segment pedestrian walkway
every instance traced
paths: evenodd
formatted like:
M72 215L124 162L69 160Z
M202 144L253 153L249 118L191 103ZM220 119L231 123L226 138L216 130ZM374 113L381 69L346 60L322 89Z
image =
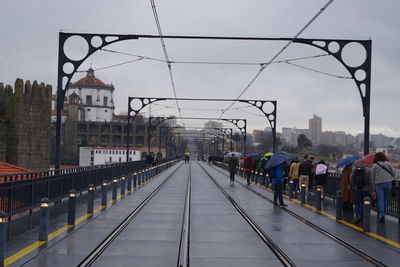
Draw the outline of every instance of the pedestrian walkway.
M230 184L228 173L222 169L199 162L193 161L188 164L178 163L159 175L138 190L126 195L106 209L100 210L93 217L83 221L79 224L14 262L9 266L75 266L89 259L93 259L93 266L177 266L181 259L192 266L249 266L253 267L260 266L398 266L400 250L336 221L336 220L286 199L287 208L274 207L270 200L273 196L272 192L253 184L248 186L244 180L237 177L234 185ZM184 215L187 211L186 207L190 207L189 214L188 240L184 238L185 224ZM121 224L125 226L114 235ZM282 259L282 255L288 258L287 263ZM184 205L189 198L191 205ZM319 230L311 225L318 225Z

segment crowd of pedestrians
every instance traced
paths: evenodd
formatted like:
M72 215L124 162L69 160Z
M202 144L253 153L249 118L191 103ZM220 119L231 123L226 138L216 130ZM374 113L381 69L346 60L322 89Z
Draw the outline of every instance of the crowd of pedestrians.
M291 161L286 161L272 168L266 168L267 162L271 159L272 153L268 153L258 158L245 157L241 160L236 157L230 157L224 160L228 163L230 175L230 183L234 184L237 171L239 166L243 168L246 180L249 186L255 179L255 174L258 174L260 184L274 188L274 204L278 206L285 206L282 195L285 190L289 181L293 181L293 188L295 192L300 193L300 185L305 184L307 199L311 196L318 185L321 189L321 196L325 199L325 195L328 178L328 165L324 160L314 161L314 157L306 155L301 160L296 156ZM368 196L377 202L378 221L384 222L389 198L392 191L392 184L396 175L394 170L384 153L379 152L374 155L372 167L368 167L364 159L361 159L344 166L340 179L340 189L342 193L343 211L353 212L354 209L355 217L354 223L362 223L364 198ZM213 158L209 158L209 163L213 163Z

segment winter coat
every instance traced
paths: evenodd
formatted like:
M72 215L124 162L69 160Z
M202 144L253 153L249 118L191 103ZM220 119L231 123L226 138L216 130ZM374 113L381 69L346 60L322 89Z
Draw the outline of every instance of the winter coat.
M230 159L229 157L228 164L229 172L232 173L236 173L239 162L238 161L236 158L231 157Z
M373 182L371 173L371 169L364 166L358 166L364 168L365 168L366 178L367 184L362 188L359 190L366 191L374 191L373 188ZM357 185L355 183L355 167L352 171L350 180L351 188L354 190L358 190L357 187Z
M246 171L252 171L254 168L254 161L250 158L244 158L243 161L243 169ZM250 167L246 168L245 166L245 162L248 160L249 160L251 164L250 163Z
M340 186L342 194L342 200L343 202L347 202L354 203L355 197L355 192L350 189L349 186L350 182L350 178L352 171L352 165L347 165L343 170L341 177L340 184Z
M277 184L282 182L284 178L284 168L283 164L281 164L279 165L274 168L274 172L275 176L272 180L272 184Z
M300 164L299 162L295 162L291 164L289 172L289 177L293 179L299 179L299 170Z
M313 166L311 162L307 160L308 161L304 161L300 163L299 170L299 175L306 175L310 177L312 175L313 171Z
M389 162L387 161L383 162L374 163L372 167L373 180L375 184L378 184L392 182L395 176L395 172L393 168ZM385 168L389 171L387 171L383 168Z

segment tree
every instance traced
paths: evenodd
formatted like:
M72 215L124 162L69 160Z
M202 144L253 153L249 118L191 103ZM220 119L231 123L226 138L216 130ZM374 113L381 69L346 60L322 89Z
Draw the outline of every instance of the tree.
M297 139L298 145L299 148L303 148L306 149L312 147L312 142L307 138L305 134L300 134Z

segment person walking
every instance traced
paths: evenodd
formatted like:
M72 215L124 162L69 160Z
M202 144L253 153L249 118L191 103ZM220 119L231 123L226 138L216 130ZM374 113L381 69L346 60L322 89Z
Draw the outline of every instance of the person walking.
M373 183L372 179L371 170L366 167L365 160L360 160L355 163L355 167L352 172L350 180L350 184L351 188L355 193L354 208L356 217L354 223L357 224L361 222L363 217L363 207L364 197L368 195L373 192Z
M299 180L300 184L305 184L306 186L306 196L307 194L308 186L309 182L309 178L312 174L312 171L313 167L311 163L308 158L308 155L305 155L303 159L303 162L300 163L299 170Z
M153 156L150 152L146 157L145 161L146 165L146 168L151 168L152 166L152 162L153 164L154 158Z
M273 168L274 177L272 177L272 184L274 188L274 205L277 206L283 207L287 206L283 201L283 195L282 188L284 176L284 167L283 163L282 163L277 166ZM279 205L278 203L279 200Z
M290 166L289 173L289 178L293 181L294 191L299 191L299 169L300 163L298 158L295 158L292 162Z
M324 193L326 184L327 184L328 170L328 168L325 162L326 161L320 160L322 161L319 161L316 167L315 174L315 182L316 186L321 186L321 195L323 199L325 197Z
M250 180L252 176L252 172L254 168L254 162L251 158L247 157L243 158L243 168L246 173L247 183L249 186L250 184Z
M385 221L385 217L387 204L391 190L392 184L392 180L393 182L395 176L395 172L393 168L389 162L386 156L383 152L377 152L374 158L372 168L373 182L375 185L375 190L377 198L378 206L378 219L381 223Z
M343 211L348 212L353 211L353 204L355 200L355 192L351 190L350 189L350 179L352 171L353 163L352 163L345 166L342 172L340 180L340 189L342 193Z
M230 184L234 184L235 176L237 169L239 163L237 158L233 157L229 157L228 161L228 165L230 176Z

